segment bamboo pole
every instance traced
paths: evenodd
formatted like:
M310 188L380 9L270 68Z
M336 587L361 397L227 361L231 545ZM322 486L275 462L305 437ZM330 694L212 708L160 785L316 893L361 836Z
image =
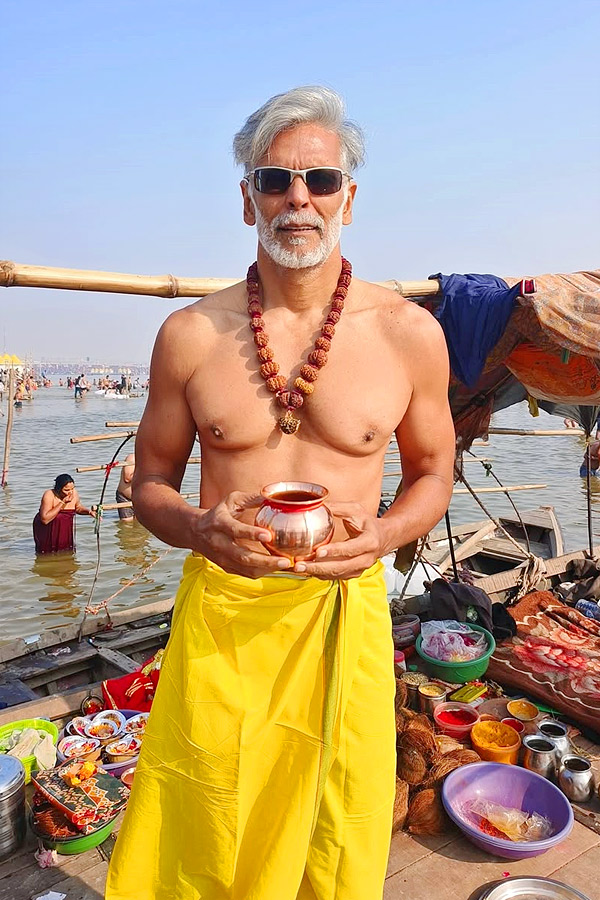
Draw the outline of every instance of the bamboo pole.
M7 483L7 477L9 466L11 439L14 411L15 375L14 368L12 365L9 374L9 379L7 399L7 421L6 425L3 464L1 482L1 486L5 487Z
M546 484L526 484L522 485L517 485L476 488L474 489L474 493L478 494L489 493L512 493L518 491L544 489L549 486ZM453 494L463 494L470 493L467 488L454 488Z
M550 436L573 435L585 435L584 430L572 428L568 429L560 429L532 430L508 428L489 428L487 432L491 435L506 435L529 436Z
M4 260L0 262L0 286L8 287L17 286L144 295L168 298L192 298L206 296L238 283L243 279L197 278L184 278L171 275L151 276L123 273L26 265ZM392 280L376 283L408 297L433 296L439 293L439 283L436 279L421 281L400 281Z
M129 421L117 422L107 421L105 423L105 427L110 428L114 427L123 428L136 428L140 425L140 421Z
M107 434L73 437L70 438L70 443L74 444L86 442L111 440L115 439L124 438L137 433L134 431L128 431L124 432L120 432Z
M544 489L549 486L546 484L525 484L523 485L514 485L499 487L491 487L475 488L473 492L476 494L489 493L512 493L518 491ZM467 488L455 488L453 490L453 495L471 493ZM395 496L395 492L391 491L382 491L382 496Z
M106 511L130 508L134 508L132 501L124 501L122 502L112 503L106 504L102 504L102 510ZM194 493L186 493L180 494L180 497L185 500L199 497L199 492ZM98 509L98 505L92 505L91 508L94 512Z
M101 464L100 465L82 466L76 468L77 474L107 470L109 464ZM111 465L111 468L119 468L131 465L133 463L129 463L125 462L116 462ZM200 457L190 457L187 462L187 464L200 464Z

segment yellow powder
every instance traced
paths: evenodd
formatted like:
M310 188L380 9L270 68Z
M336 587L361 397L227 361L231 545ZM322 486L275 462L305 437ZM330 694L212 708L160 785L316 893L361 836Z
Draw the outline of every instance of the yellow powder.
M508 703L507 706L508 710L512 715L522 719L533 719L538 713L537 708L532 704L524 700L516 700Z
M477 744L485 749L502 749L514 746L517 741L518 737L513 729L499 722L487 721L476 723L472 731L472 737Z
M419 687L419 692L426 696L432 697L439 696L445 693L444 689L436 685L430 684L426 684Z

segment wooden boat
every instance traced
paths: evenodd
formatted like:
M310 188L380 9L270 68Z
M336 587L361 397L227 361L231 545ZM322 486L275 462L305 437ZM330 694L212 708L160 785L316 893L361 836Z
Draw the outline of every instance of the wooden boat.
M469 570L474 580L514 569L522 565L530 554L544 560L564 555L564 548L561 529L552 506L541 506L535 509L522 512L520 518L515 514L504 515L498 519L501 527L497 528L494 522L487 520L464 524L451 529L453 550L457 563ZM452 564L447 529L437 529L430 534L424 555L425 560L443 574L449 572Z

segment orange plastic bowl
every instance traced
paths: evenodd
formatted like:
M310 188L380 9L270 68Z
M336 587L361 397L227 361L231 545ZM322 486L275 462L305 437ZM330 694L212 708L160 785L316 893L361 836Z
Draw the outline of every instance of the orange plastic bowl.
M478 722L473 727L471 731L471 740L474 748L481 758L486 761L513 765L517 764L520 746L521 746L521 738L513 728L507 725L500 723L496 723L500 730L500 735L508 741L507 746L499 746L495 747L483 746L482 742L486 727L486 723Z

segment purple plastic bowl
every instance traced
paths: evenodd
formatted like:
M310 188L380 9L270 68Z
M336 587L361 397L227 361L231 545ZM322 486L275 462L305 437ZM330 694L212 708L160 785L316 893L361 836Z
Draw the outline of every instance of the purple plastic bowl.
M562 842L570 834L574 819L570 804L560 790L548 780L524 768L497 763L482 762L463 766L450 773L443 784L442 797L445 810L466 836L478 847L493 855L511 859L521 859L539 855ZM536 812L546 817L552 822L554 829L552 836L544 840L518 843L493 837L483 833L465 817L464 806L478 798L487 800L511 808L516 808L528 813Z

